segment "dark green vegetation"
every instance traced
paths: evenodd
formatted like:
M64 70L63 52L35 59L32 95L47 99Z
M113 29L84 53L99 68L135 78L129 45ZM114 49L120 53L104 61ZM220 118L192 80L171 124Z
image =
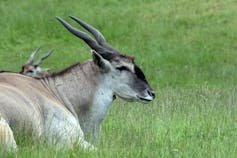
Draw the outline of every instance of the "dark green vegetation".
M54 16L59 16L78 27L67 15L74 15L86 21L102 31L110 44L125 54L134 55L137 63L144 71L148 80L157 93L157 98L153 103L146 105L135 103L126 103L120 100L115 102L103 124L100 142L96 152L90 152L82 151L76 147L70 151L56 151L41 144L19 143L18 157L103 157L177 157L205 157L210 158L237 157L237 90L236 86L237 80L237 2L233 0L191 1L185 0L175 1L169 0L149 1L137 0L132 1L118 0L104 1L72 0L68 1L56 0L36 0L32 1L28 0L20 1L0 0L0 12L1 16L0 23L0 66L2 70L19 71L21 66L36 47L42 46L46 51L53 47L55 51L51 57L45 61L43 66L50 67L54 71L60 70L78 61L82 62L92 57L88 46L69 33L55 20Z

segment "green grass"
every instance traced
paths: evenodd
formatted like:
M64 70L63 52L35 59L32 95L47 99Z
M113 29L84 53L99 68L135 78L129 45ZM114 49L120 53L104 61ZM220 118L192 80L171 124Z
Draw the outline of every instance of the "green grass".
M233 0L192 1L184 0L175 1L169 0L142 0L126 1L106 0L102 1L74 0L69 1L53 0L18 1L0 0L0 19L0 66L2 70L19 71L21 66L27 59L33 50L40 46L44 47L42 53L47 51L51 48L55 48L54 54L43 63L43 67L50 67L54 71L62 69L77 61L83 62L91 57L88 46L70 34L55 20L54 16L59 16L76 26L78 26L66 16L74 15L86 21L101 30L110 44L122 52L136 57L136 63L142 67L150 83L157 93L157 98L153 103L145 105L137 103L129 103L119 100L115 102L103 124L98 151L94 152L81 151L77 146L72 150L55 151L51 148L46 147L42 144L19 143L19 151L16 157L60 157L64 158L71 157L172 157L198 157L216 158L237 157L237 112L236 108L237 102L237 14L237 2ZM1 153L6 157L15 157L14 153L8 155Z

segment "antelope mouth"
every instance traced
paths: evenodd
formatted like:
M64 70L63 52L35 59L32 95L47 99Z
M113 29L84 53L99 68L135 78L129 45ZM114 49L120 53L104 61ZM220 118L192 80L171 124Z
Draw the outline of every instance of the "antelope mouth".
M140 100L146 103L150 102L154 99L153 98L149 97L143 97L137 96L139 99Z

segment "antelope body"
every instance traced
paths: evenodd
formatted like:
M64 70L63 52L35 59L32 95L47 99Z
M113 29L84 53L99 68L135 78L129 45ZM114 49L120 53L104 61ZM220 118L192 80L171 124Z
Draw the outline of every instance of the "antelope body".
M136 101L149 102L153 100L155 96L154 92L150 87L141 69L134 63L134 58L121 54L106 43L102 34L96 29L77 18L70 17L94 35L95 40L85 33L73 27L61 18L56 18L73 34L83 40L93 49L92 52L93 59L81 64L77 63L62 71L40 79L33 78L19 74L13 73L0 73L0 116L2 121L0 121L0 129L5 129L0 132L0 140L5 140L5 144L16 149L16 143L14 139L14 130L25 129L30 129L36 137L46 137L49 142L55 143L59 146L65 145L70 146L74 143L78 143L86 148L94 148L84 138L84 134L92 136L94 141L98 140L101 124L107 113L111 105L115 95L127 101Z

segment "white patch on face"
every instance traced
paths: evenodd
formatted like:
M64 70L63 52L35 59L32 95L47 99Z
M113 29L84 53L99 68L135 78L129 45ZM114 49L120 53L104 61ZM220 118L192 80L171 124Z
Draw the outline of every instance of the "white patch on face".
M34 68L36 69L32 69L32 72L28 72L27 75L33 77L40 78L48 74L48 70L50 70L48 68L44 69L43 69L39 67Z
M112 80L113 84L112 85L113 90L116 94L117 95L122 98L128 101L134 101L138 100L137 95L138 95L136 91L131 87L131 79L132 75L131 72L123 71L121 71L115 70L113 73L114 76Z
M43 76L45 72L45 70L39 67L37 67L35 73L35 74L39 76Z
M145 95L147 96L140 97L140 101L144 102L142 103L147 103L153 100L154 98L151 96L147 94ZM138 97L139 99L139 96Z

